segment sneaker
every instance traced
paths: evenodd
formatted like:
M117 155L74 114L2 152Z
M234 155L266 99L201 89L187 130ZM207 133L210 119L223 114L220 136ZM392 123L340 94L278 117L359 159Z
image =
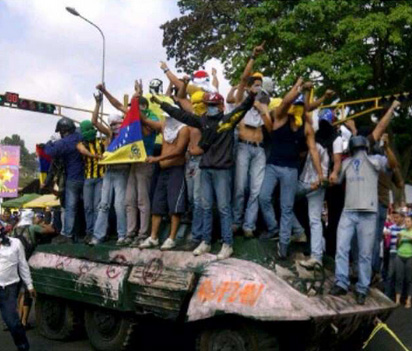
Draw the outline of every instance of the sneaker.
M125 238L125 239L124 243L128 245L129 245L134 241L135 237L135 235L133 234L127 234Z
M243 231L244 237L249 238L253 238L254 236L253 231L249 230L245 230L245 228Z
M93 236L91 234L87 234L83 239L83 243L86 244L87 244L91 241Z
M302 267L308 270L313 270L317 267L315 266L319 266L319 268L323 267L323 265L322 261L318 260L314 258L310 258L309 260L300 261L299 264Z
M226 259L230 257L233 253L233 249L232 246L229 245L224 243L220 251L217 256L217 259L220 260Z
M204 241L203 240L199 246L193 251L193 255L195 256L199 256L203 254L207 253L211 251L211 245L208 244Z
M365 294L356 292L355 294L356 298L356 301L358 305L364 305L366 300L366 296Z
M303 231L303 233L295 235L292 235L291 241L295 243L306 243L307 241L307 237L305 233Z
M258 238L261 240L278 240L279 238L278 234L277 232L273 232L271 233L267 232L263 234Z
M139 247L139 246L143 241L147 239L147 236L139 235L135 237L134 237L130 244L131 247Z
M173 249L176 245L176 244L175 240L174 240L170 238L168 238L162 245L160 249L161 250L169 250Z
M52 243L57 244L72 244L73 242L72 238L63 235L59 235L59 236L53 239Z
M284 245L278 242L277 245L277 251L276 249L278 259L282 261L288 260L287 259L287 253L288 249L287 245Z
M124 237L120 237L122 238L118 238L118 240L116 242L116 246L122 246L126 244L126 238Z
M347 290L335 284L330 291L329 294L333 296L342 296L347 294Z
M146 239L139 245L139 248L143 249L147 248L156 247L159 245L159 240L157 239L152 239L151 236Z
M89 246L93 246L97 245L101 243L98 239L94 238L92 238L88 243Z

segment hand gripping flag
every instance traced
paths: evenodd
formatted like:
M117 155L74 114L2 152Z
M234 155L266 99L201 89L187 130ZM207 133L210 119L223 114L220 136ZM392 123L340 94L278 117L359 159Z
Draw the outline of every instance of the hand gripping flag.
M47 174L49 170L52 158L47 154L45 152L39 145L36 145L36 153L38 157L39 163L39 174L40 184L43 184L47 176Z
M103 165L144 162L147 157L142 137L142 132L139 107L137 99L133 98L131 102L131 106L127 113L125 118L120 128L120 131L118 135L110 144L103 156L104 158L98 163Z

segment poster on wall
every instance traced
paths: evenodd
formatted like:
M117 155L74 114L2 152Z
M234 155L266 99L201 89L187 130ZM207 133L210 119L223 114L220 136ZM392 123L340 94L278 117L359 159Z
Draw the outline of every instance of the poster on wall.
M20 155L20 146L16 146L0 145L0 198L12 198L18 196L19 173Z

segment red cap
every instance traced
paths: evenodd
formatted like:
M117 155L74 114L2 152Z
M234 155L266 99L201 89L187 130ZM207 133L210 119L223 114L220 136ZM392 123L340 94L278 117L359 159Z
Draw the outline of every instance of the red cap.
M224 99L222 95L218 93L205 93L203 98L203 102L206 104L222 104L224 103Z
M198 79L206 78L209 77L208 73L206 71L200 70L201 71L197 71L193 74L193 78Z

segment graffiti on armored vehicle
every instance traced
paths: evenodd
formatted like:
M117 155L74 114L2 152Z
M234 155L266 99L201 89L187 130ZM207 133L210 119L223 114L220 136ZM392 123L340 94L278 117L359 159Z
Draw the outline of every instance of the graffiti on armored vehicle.
M158 258L153 258L146 264L142 272L142 278L145 283L145 284L150 285L157 281L160 277L163 271L164 266L162 260Z
M223 281L215 283L210 279L204 279L199 286L195 297L202 302L209 302L214 301L220 303L235 303L237 302L243 305L252 306L256 304L265 288L265 285L257 283L240 281Z

